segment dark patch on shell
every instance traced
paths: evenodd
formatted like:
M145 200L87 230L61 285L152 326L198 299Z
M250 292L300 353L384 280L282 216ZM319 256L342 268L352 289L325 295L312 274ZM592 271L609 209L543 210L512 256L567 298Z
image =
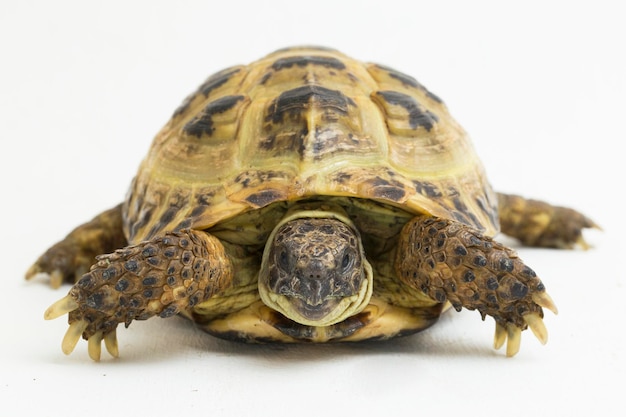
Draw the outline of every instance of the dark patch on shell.
M374 190L373 197L388 200L399 202L405 197L406 191L402 188L397 187L393 186L381 186L383 187L378 187Z
M387 71L390 76L395 79L399 80L403 85L408 86L406 85L416 88L421 88L421 84L413 77L390 67L378 64L376 66L381 69Z
M406 191L402 185L396 181L390 181L380 177L378 177L371 182L372 189L371 196L377 198L398 202L402 200L406 195Z
M173 229L177 231L179 230L186 229L190 228L192 224L192 220L191 218L187 218L179 223L179 224Z
M465 203L459 198L459 194L457 190L455 189L451 189L451 195L455 196L452 199L454 207L457 211L464 213L468 213L468 209Z
M392 68L386 66L380 65L376 66L388 72L389 76L400 81L403 85L408 86L422 90L428 97L435 101L439 103L443 103L443 101L436 95L431 92L427 89L413 77Z
M242 68L231 68L233 67L222 70L211 76L199 87L198 91L202 93L206 98L214 90L225 84L233 75L239 72Z
M263 75L263 76L259 82L259 84L263 85L271 78L272 74L272 72L267 72L267 73Z
M273 133L259 140L259 149L266 151L272 151L278 153L296 151L299 155L303 154L305 146L305 140L309 132L306 123L302 123L301 129L290 132L281 132L280 137Z
M246 198L246 201L257 208L263 207L268 205L276 201L283 199L283 195L281 192L274 190L265 190L252 194Z
M177 213L179 212L180 208L178 207L170 206L160 217L158 222L161 224L169 224Z
M493 225L499 225L499 216L497 206L492 206L485 202L484 198L476 198L475 200L478 206L482 211L482 212L486 214Z
M273 54L292 51L307 50L330 52L337 52L337 49L322 46L312 45L300 45L302 46L297 46L281 48L277 50L274 51L271 55Z
M198 217L202 215L205 211L209 209L209 206L207 205L198 205L193 209L191 213L191 217Z
M493 210L487 208L482 198L476 198L475 200L476 204L483 213L489 213Z
M345 64L338 59L337 58L321 56L300 56L294 56L282 58L275 61L272 66L272 70L279 71L286 68L290 68L294 66L303 67L310 65L322 66L327 68L331 68L339 70L343 70L346 68Z
M214 198L216 194L216 190L214 189L209 189L211 188L207 189L201 190L201 192L197 194L196 201L197 201L197 205L202 206L208 206L212 205L213 198Z
M443 195L439 187L429 182L415 181L413 183L415 188L418 193L424 196L431 198L439 198L443 196Z
M130 230L129 235L130 241L133 241L134 238L139 232L142 229L151 222L154 211L154 207L150 207L148 208L144 207L139 216L139 220L135 222L130 226Z
M233 108L238 102L243 100L245 96L239 95L232 95L223 97L211 102L195 117L184 126L183 131L188 134L199 138L204 134L211 136L215 129L213 125L213 116L220 113L223 113Z
M235 178L234 182L241 185L243 188L252 187L259 187L263 183L277 179L284 179L284 173L277 171L265 170L263 171L243 171Z
M240 68L231 67L218 72L212 75L200 86L196 92L188 96L174 112L172 117L176 117L184 113L189 107L192 101L196 98L199 93L202 93L206 98L214 90L225 84L232 76L241 70Z
M341 92L336 90L332 90L318 85L304 85L284 92L271 103L267 111L266 120L275 123L279 123L283 121L285 116L297 119L301 118L302 114L312 107L319 109L328 109L344 115L348 114L348 107L356 104Z
M188 196L183 193L172 193L169 204L166 210L161 215L157 221L155 221L153 226L147 234L145 239L150 239L158 234L174 220L177 214L179 214L183 207L189 203Z
M342 184L349 182L352 178L352 174L351 174L344 172L339 172L336 176L335 174L334 180Z
M449 191L452 196L453 194L452 200L454 208L457 211L453 213L453 217L460 222L472 225L478 228L482 228L481 223L477 216L473 212L469 210L466 204L459 198L459 194L458 190L454 189L450 189Z
M437 116L428 110L422 110L422 108L414 98L406 94L395 91L379 91L375 93L388 103L392 105L401 106L407 111L409 119L409 123L412 129L416 129L419 127L423 127L429 131L431 130L439 119Z

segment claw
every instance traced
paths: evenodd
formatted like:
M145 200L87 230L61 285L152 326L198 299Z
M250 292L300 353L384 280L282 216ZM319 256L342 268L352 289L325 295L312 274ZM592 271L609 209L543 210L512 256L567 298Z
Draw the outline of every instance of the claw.
M558 314L558 310L551 297L544 290L543 292L536 292L532 294L532 298L535 303L544 308L546 308L554 313L555 315Z
M96 362L100 360L101 354L101 343L103 339L103 335L101 331L88 338L88 351L90 358Z
M548 340L548 333L544 323L542 319L539 315L535 313L531 313L523 316L524 321L528 324L533 333L541 343L545 345Z
M571 248L578 246L583 250L587 250L591 248L591 245L586 242L582 234L577 238L575 243L573 244ZM588 218L584 218L583 228L589 228L598 230L603 231L602 227Z
M49 320L57 318L74 310L80 306L78 304L69 294L54 303L45 311L44 315L44 319Z
M494 339L494 349L498 350L499 349L503 346L506 341L507 336L506 329L506 328L498 323L496 323L496 327Z
M506 324L506 326L496 323L496 329L494 339L494 347L496 350L501 348L505 342L507 343L506 352L506 357L511 357L515 355L519 352L521 343L521 335L522 329L511 323Z
M88 322L84 320L82 320L71 323L63 339L62 344L62 351L68 356L74 349L80 338L82 334L88 326Z
M53 289L57 289L58 288L62 285L63 281L63 275L61 271L57 269L50 274L50 285Z
M585 223L584 227L594 229L601 231L604 231L604 229L599 225L592 220L588 218L585 218Z
M521 342L521 329L512 323L508 323L506 328L508 341L507 340L506 356L511 357L518 353L520 348Z
M592 246L586 241L582 235L580 235L573 244L569 245L568 249L574 249L578 246L579 247L583 250L589 250Z
M28 270L25 275L25 280L30 280L39 275L45 275L49 277L50 281L49 285L54 289L59 288L63 283L64 277L60 269L56 269L50 273L48 273L42 269L38 264L33 264Z
M105 346L110 355L116 358L119 357L119 351L116 333L116 329L113 329L111 332L107 333L104 337Z
M30 280L34 278L38 274L43 272L41 269L37 264L33 264L28 270L25 275L25 279L27 280Z
M496 323L496 327L494 339L494 349L500 349L507 341L506 356L511 357L517 354L520 350L522 329L519 327L511 323L506 324L506 326ZM548 340L548 333L542 318L536 313L529 313L531 314L524 315L523 318L539 341L545 345Z
M116 331L114 330L105 335L101 332L96 333L88 339L88 351L90 358L96 362L100 360L101 356L101 343L104 339L105 346L110 355L116 358L119 357L119 351L117 343Z

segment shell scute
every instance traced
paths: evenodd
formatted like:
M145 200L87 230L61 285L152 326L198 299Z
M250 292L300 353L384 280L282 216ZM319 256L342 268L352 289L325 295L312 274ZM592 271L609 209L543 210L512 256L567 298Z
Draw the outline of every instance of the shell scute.
M250 100L247 96L241 95L227 95L208 103L200 112L184 125L183 129L183 133L191 136L196 136L199 140L203 135L218 140L234 139L238 126L237 121L245 108L249 104Z
M388 90L372 92L372 99L381 109L386 116L387 120L387 126L392 134L403 136L415 136L418 134L417 129L421 127L430 132L439 120L438 116L429 110L425 109L415 98L409 95L395 91Z
M492 234L498 230L496 200L467 134L450 115L444 104L412 77L387 67L362 63L333 50L303 47L277 51L247 66L231 67L208 78L179 108L172 119L157 136L132 185L125 207L127 233L131 242L180 227L208 228L235 216L281 201L290 201L316 196L333 196L371 199L403 208L410 213L427 213L460 221Z
M418 91L430 100L443 105L443 101L436 95L431 92L413 77L392 68L378 64L369 64L367 68L370 74L378 83L382 88L394 90L399 90L401 87L410 90Z
M326 56L304 55L298 55L294 56L290 56L277 59L272 65L272 69L275 71L279 71L286 68L290 68L294 66L303 67L310 65L317 65L338 70L344 70L346 67L342 61L334 57Z
M206 81L200 85L196 91L185 98L184 100L174 112L172 118L174 120L187 116L192 113L197 104L212 95L224 94L225 91L231 91L235 90L246 75L244 66L233 66L220 71L208 77Z
M266 121L270 121L275 124L283 121L286 116L292 119L302 119L305 114L314 109L319 112L328 112L338 118L347 115L350 107L356 105L350 98L345 96L341 91L329 89L322 86L311 84L307 84L281 93L277 98L273 100L268 109Z

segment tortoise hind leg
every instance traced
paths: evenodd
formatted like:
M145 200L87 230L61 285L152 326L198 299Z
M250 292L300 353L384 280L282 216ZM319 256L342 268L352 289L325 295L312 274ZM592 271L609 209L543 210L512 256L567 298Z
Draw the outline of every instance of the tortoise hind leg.
M400 236L395 264L397 274L400 280L411 287L420 290L438 303L449 301L458 312L463 308L479 311L483 318L487 315L492 316L496 322L495 348L500 348L507 340L507 356L516 355L520 345L521 331L529 327L542 343L547 342L547 332L543 323L543 307L556 312L556 308L537 275L518 258L515 252L466 225L450 220L426 216L421 216L413 219L404 226Z
M79 226L68 234L65 238L51 247L43 254L37 260L26 273L26 279L30 279L41 272L50 275L50 284L53 288L57 288L64 282L73 283L89 270L90 266L98 255L112 252L127 245L127 240L123 232L122 203L113 208L105 211L90 221Z
M88 341L89 356L96 361L100 358L101 341L104 340L108 351L114 356L118 354L115 333L117 325L122 322L127 326L134 320L145 320L157 315L163 318L171 317L180 311L191 308L229 287L233 276L233 266L225 248L218 239L204 232L191 230L185 230L178 232L170 232L147 241L118 250L111 254L99 256L89 272L82 276L65 297L53 304L45 313L45 319L53 319L68 313L70 326L63 340L62 349L66 354L71 353L81 336Z
M501 229L503 233L517 239L526 246L532 246L570 249L578 245L585 249L589 248L582 236L582 229L587 228L599 228L594 222L582 214L570 208L555 206L538 200L526 199L520 196L498 193L499 212Z

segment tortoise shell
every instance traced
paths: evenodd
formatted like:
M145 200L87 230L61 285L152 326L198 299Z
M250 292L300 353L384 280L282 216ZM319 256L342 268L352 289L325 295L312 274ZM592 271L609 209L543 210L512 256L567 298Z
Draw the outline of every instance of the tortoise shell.
M282 201L293 201L318 196L341 196L375 200L414 213L427 213L461 222L493 236L498 230L497 201L467 134L451 116L443 102L410 76L381 65L362 63L334 50L302 47L279 50L247 66L232 67L212 75L176 109L171 119L157 135L131 186L124 208L125 233L131 243L145 240L165 231L187 228L207 229L236 216Z

